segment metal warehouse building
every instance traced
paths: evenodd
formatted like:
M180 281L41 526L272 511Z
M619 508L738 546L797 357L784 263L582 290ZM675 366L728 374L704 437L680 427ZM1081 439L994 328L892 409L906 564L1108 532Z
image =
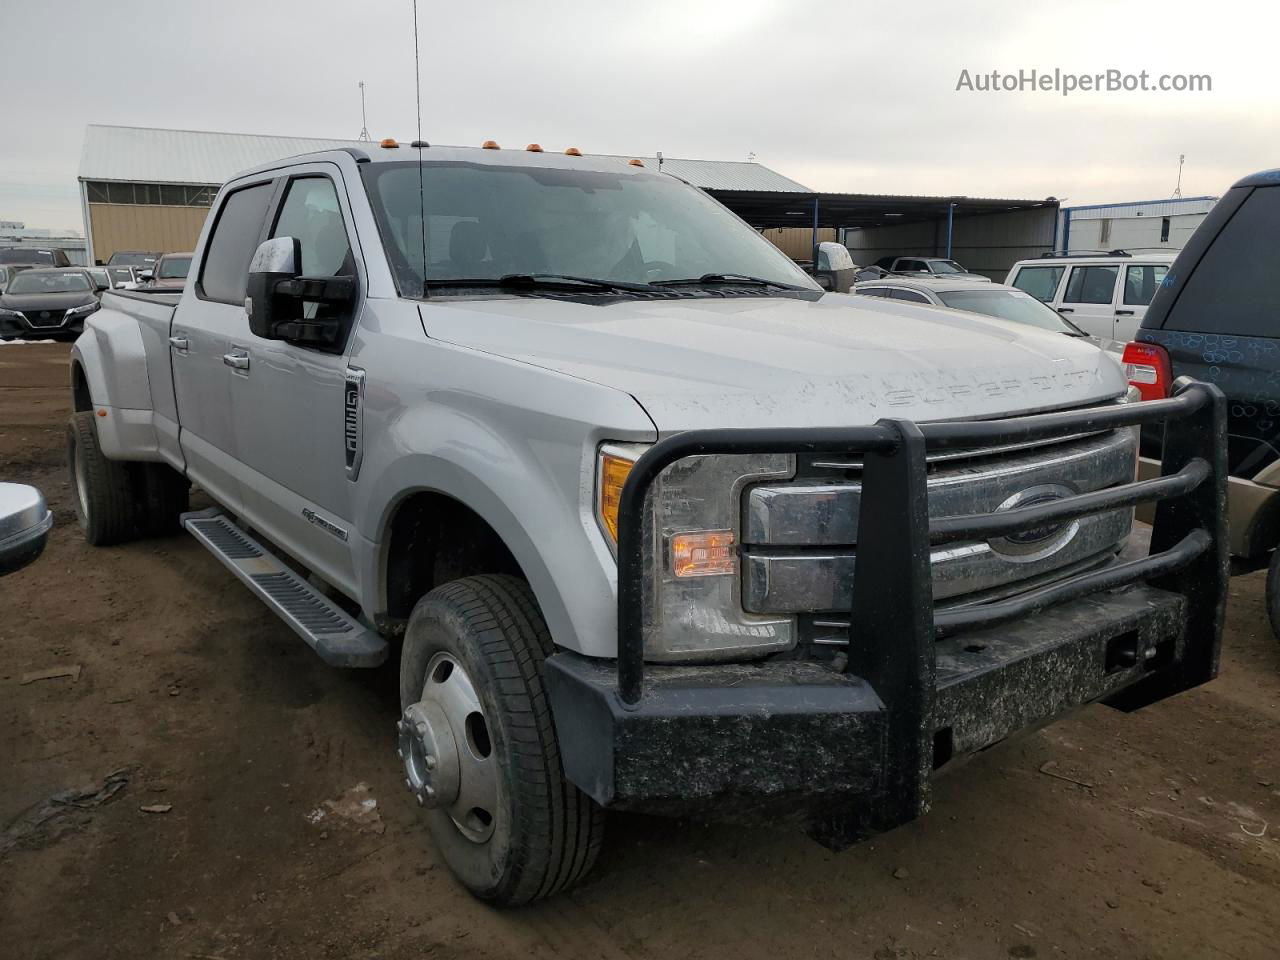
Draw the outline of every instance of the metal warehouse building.
M106 261L115 250L192 250L219 186L239 171L286 157L333 148L377 149L376 144L358 141L268 136L89 124L86 130L78 178L90 261ZM660 168L709 191L723 190L809 193L808 188L757 163L663 158ZM658 165L655 157L646 163Z
M645 160L646 165L679 177L715 196L794 259L809 260L815 241L840 239L850 248L856 261L864 265L889 254L953 256L970 268L1000 280L1016 260L1039 255L1053 248L1059 207L1055 200L1016 200L864 194L819 193L756 162L664 158L659 155ZM105 261L116 250L177 251L193 248L219 185L241 170L291 156L332 148L379 149L368 142L100 125L87 126L78 176L90 262Z
M1101 204L1063 207L1060 212L1057 234L1057 249L1073 252L1108 251L1118 249L1133 251L1167 250L1173 252L1180 250L1219 198L1208 196L1150 201Z

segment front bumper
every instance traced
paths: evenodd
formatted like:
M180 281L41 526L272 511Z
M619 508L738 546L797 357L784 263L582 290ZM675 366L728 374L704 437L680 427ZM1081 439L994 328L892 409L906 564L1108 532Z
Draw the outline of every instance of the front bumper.
M646 672L646 695L633 707L621 701L613 663L560 652L546 662L545 675L567 776L598 802L609 807L655 813L757 818L787 813L816 820L837 807L855 818L855 836L876 832L875 812L884 812L885 793L901 762L888 743L889 704L866 679L817 662L792 660L717 666L651 666ZM1185 597L1143 584L1121 592L1064 603L1012 624L975 631L936 642L936 698L925 731L932 746L929 768L934 771L956 757L980 751L1020 731L1037 728L1082 705L1155 686L1175 675L1186 661Z
M548 660L545 673L567 777L603 805L656 812L742 812L788 810L808 817L813 834L834 847L906 822L929 810L932 771L957 754L971 753L1097 699L1132 710L1211 680L1217 673L1227 582L1225 397L1212 386L1182 379L1169 399L997 420L917 424L892 420L840 430L688 431L650 446L629 473L620 498L618 550L618 659L615 665L559 653ZM644 662L645 575L644 514L649 487L666 466L692 455L833 450L862 460L856 573L853 577L846 656L839 670L815 662L770 660L755 665L659 666ZM927 451L980 449L1152 424L1167 425L1160 477L993 512L930 517ZM935 610L930 565L932 547L958 541L1006 536L1158 500L1148 551L1000 599Z
M85 319L93 314L77 315L69 320L64 318L60 323L52 325L33 324L25 318L0 315L0 336L31 339L68 338L77 336L83 332Z

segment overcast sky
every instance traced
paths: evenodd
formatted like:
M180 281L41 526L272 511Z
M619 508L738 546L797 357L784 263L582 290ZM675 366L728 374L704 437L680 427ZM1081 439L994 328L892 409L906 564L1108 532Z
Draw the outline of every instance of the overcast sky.
M1219 194L1241 175L1280 164L1275 38L1280 21L1277 5L1257 2L929 2L770 0L420 0L423 136L438 143L568 146L604 152L759 161L818 190L1067 199L1073 204L1166 197L1174 190L1179 153L1187 154L1183 195ZM76 179L84 128L89 122L317 137L356 137L361 125L358 80L366 81L370 133L408 140L414 135L412 0L165 0L3 0L4 120L0 128L0 217L42 227L81 227ZM1087 73L1109 69L1212 75L1212 93L986 93L955 90L962 72L1033 70Z

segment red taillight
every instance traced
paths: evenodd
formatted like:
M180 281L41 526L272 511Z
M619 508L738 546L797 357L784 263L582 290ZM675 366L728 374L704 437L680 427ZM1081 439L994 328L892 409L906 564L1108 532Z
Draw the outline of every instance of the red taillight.
M1128 382L1139 389L1143 400L1161 399L1167 396L1172 382L1171 364L1167 351L1161 346L1149 343L1129 342L1123 351L1122 362Z

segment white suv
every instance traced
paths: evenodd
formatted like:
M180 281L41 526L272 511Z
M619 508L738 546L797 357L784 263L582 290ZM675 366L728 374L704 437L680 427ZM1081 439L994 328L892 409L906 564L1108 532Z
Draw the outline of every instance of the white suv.
M1119 352L1135 335L1154 293L1163 281L1174 258L1172 254L1130 254L1121 250L1106 254L1074 255L1056 255L1015 263L1004 282L1021 289L1049 305L1112 351Z

